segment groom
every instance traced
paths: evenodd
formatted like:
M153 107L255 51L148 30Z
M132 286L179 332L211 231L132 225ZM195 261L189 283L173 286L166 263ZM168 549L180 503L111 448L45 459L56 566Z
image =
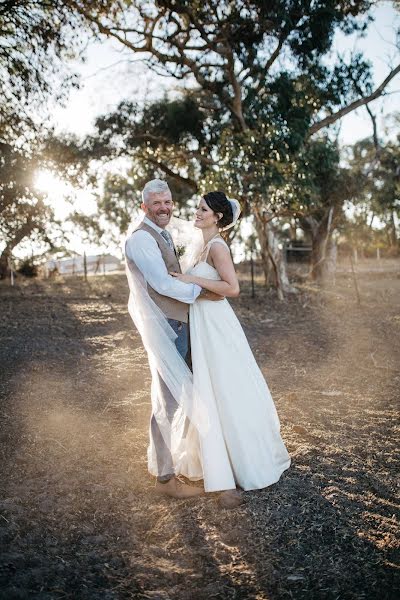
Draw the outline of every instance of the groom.
M170 272L181 272L179 263L172 238L166 228L172 216L173 204L171 192L166 181L155 179L146 183L142 192L142 203L141 207L145 214L144 219L127 241L125 252L127 261L141 272L147 284L148 294L165 316L177 336L175 343L178 352L187 361L189 353L188 306L199 297L218 301L220 297L194 284L186 284L169 275ZM199 495L203 492L200 488L183 484L175 477L171 453L161 433L154 414L152 414L150 432L156 453L159 476L156 483L156 491L166 495L178 498L185 498ZM171 422L178 405L162 379L160 382L162 395L169 421Z

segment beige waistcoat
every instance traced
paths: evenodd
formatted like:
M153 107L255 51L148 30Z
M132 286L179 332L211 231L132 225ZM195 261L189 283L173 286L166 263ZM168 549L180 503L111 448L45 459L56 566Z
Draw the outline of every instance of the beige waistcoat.
M172 319L187 323L188 319L189 309L188 304L179 301L170 297L162 295L157 292L147 283L148 292L150 296L155 303L165 315L168 319ZM145 223L141 223L132 234L136 231L143 230L149 233L156 241L168 271L169 272L181 272L179 261L174 251L170 247L164 238L154 229ZM133 260L126 256L129 265L132 270L139 270Z

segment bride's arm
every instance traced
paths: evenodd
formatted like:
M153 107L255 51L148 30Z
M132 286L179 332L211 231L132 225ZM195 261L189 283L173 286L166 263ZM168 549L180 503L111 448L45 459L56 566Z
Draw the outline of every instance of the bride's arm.
M219 281L208 279L189 274L183 274L185 275L170 273L185 283L194 283L205 289L225 297L237 297L240 292L239 284L229 250L224 245L215 243L210 247L210 253L213 263L221 278Z

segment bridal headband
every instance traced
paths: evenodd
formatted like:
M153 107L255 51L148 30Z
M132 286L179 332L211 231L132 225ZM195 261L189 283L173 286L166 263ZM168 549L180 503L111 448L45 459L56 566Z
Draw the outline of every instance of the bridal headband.
M240 203L235 199L232 199L228 198L228 200L231 205L233 217L232 221L233 222L228 225L222 228L221 227L221 231L225 231L233 227L236 223L240 215L241 211Z

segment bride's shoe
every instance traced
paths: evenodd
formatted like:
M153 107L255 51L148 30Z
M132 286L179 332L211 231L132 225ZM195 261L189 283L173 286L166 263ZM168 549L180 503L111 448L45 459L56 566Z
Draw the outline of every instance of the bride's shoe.
M231 490L227 490L221 493L218 500L219 504L222 508L231 509L236 508L241 505L244 501L243 493L235 488Z
M180 499L202 496L204 494L204 490L201 488L187 485L179 481L176 477L172 477L167 483L163 483L156 481L155 490L156 493L167 496Z

